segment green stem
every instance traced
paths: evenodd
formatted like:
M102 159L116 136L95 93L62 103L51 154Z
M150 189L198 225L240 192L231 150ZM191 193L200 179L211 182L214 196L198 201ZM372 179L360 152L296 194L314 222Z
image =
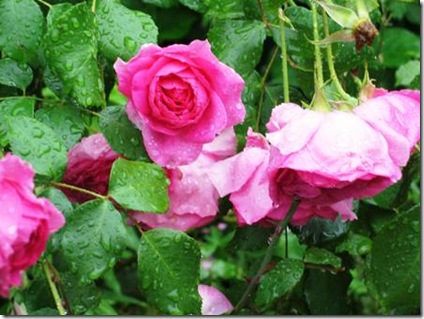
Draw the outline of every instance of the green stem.
M270 60L267 66L264 74L261 80L260 87L260 95L258 108L255 126L255 130L259 132L259 128L261 117L263 103L263 99L265 90L265 86L266 80L268 76L272 66L275 60L277 52L278 52L278 47L275 47Z
M52 5L42 0L36 0L46 6L50 9L52 8Z
M92 196L103 200L107 200L109 199L108 196L104 196L99 194L82 188L75 186L63 183L57 182L52 182L51 185L58 187L66 188L72 190L87 194Z
M311 1L312 14L313 22L313 30L315 54L315 86L317 89L321 89L324 85L323 72L322 61L320 49L319 44L319 36L318 21L317 6L315 2Z
M331 43L330 43L326 45L327 61L330 74L331 79L333 82L337 91L344 100L349 100L351 99L350 95L345 92L339 80L335 70L333 57ZM329 36L328 18L324 9L322 12L323 21L323 25L325 34L325 38Z
M279 239L279 235L281 234L281 230L285 228L288 224L296 211L300 201L298 198L294 199L290 208L286 216L280 224L276 228L274 232L271 236L271 240L266 252L264 259L263 259L260 267L255 276L251 281L248 286L240 300L234 308L232 314L238 312L244 305L247 301L250 294L264 272L271 259L274 246L276 245Z
M96 0L93 0L91 10L94 14L95 13L96 7Z
M283 10L280 8L278 9L279 23L280 28L281 50L282 68L283 84L284 102L287 103L290 101L289 90L288 63L287 54L286 39L285 35L284 16Z
M62 304L62 300L61 299L57 288L55 284L52 279L52 274L50 270L50 268L47 261L43 261L43 268L52 294L56 305L56 307L59 313L59 315L66 315L67 313Z

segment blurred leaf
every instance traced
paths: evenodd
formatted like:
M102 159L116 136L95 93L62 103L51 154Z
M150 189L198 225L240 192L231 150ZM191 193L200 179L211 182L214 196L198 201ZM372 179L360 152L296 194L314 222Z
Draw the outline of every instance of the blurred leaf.
M381 33L382 41L382 51L381 49L383 63L386 67L390 67L395 68L400 66L406 63L412 59L420 59L420 37L407 29L394 27L384 29Z
M11 151L23 159L31 163L37 174L38 174L53 180L60 180L67 164L67 155L66 148L56 135L51 128L36 120L25 116L18 116L8 119L9 127L8 136L11 146Z
M77 276L80 284L86 284L98 278L108 269L113 267L125 245L125 241L126 232L124 224L119 213L110 202L101 200L94 200L85 203L77 207L74 212L67 221L65 226L62 230L62 236L60 244L60 252L66 262L69 266L71 273Z
M120 205L127 209L140 211L148 213L165 213L168 209L169 205L168 192L168 180L162 168L154 164L131 161L119 158L113 164L110 176L109 193Z
M356 221L352 222L352 230L358 233L366 234L370 236L380 231L381 228L388 222L390 222L395 215L395 211L392 209L384 208L367 202L363 200L359 202L359 206L357 214L358 218Z
M26 97L8 97L4 99L0 99L0 147L8 144L7 131L8 131L7 118L21 115L29 117L33 117L34 111L35 99L30 98Z
M144 0L145 3L148 3L156 6L162 8L169 8L174 6L178 4L180 2L177 0Z
M304 267L301 261L294 259L283 259L271 270L262 276L260 281L258 290L256 294L255 302L258 306L263 307L269 305L277 299L289 293L301 279L303 275Z
M36 119L50 127L61 139L68 150L72 148L75 144L79 142L83 134L85 129L85 125L79 112L77 109L69 105L59 105L52 107L39 109L35 114Z
M265 28L262 22L253 20L252 21L240 20L224 20L214 24L208 33L208 38L211 43L214 52L221 61L234 69L245 79L253 70L261 58L263 45L266 35Z
M18 62L8 58L0 59L0 84L19 88L23 90L31 83L33 78L33 74L32 70L29 66L24 64L22 65L18 64Z
M112 149L129 159L135 160L150 161L143 144L141 133L128 118L124 106L107 106L100 114L100 128Z
M179 0L180 3L197 12L203 13L207 11L207 7L208 8L206 4L207 2L203 0Z
M55 308L55 304L48 283L40 263L30 269L29 273L30 273L31 280L28 287L22 291L22 300L29 314L33 313L40 309L47 308Z
M157 43L158 29L150 16L140 11L135 10L131 10L120 4L119 0L100 0L96 9L96 15L99 26L100 36L99 49L110 61L115 61L117 57L127 60L136 55L142 45L149 43Z
M47 18L48 24L48 29L45 42L45 53L48 65L54 74L58 76L63 83L64 92L70 94L76 101L80 105L86 107L101 106L105 106L104 86L101 74L97 62L97 42L99 37L94 16L85 2L75 5L71 5L67 3L53 6L50 10Z
M6 56L10 57L18 62L25 63L33 62L35 58L40 45L42 36L45 28L45 24L43 14L38 5L34 0L23 0L19 1L13 0L2 0L0 3L0 48Z
M396 75L396 81L395 86L403 86L408 87L412 89L420 89L420 60L411 60L406 63L400 66L396 72L395 77Z
M372 240L368 237L350 232L346 239L341 243L337 246L336 251L337 253L346 252L353 256L362 256L370 253L372 245Z
M59 316L58 310L53 308L42 308L35 311L28 313L28 315L33 316Z
M384 304L391 308L403 306L420 308L420 271L421 267L420 262L421 257L420 246L420 233L421 229L420 222L420 206L416 206L407 212L402 212L394 219L385 225L377 235L374 240L371 255L371 278Z
M304 262L307 263L321 265L329 265L336 268L340 268L342 264L341 258L337 256L328 250L315 247L308 247L306 251L305 250Z
M338 273L335 275L329 272L320 270L310 269L305 282L305 297L312 315L336 315L341 316L350 314L350 309L349 309L347 292L351 279L350 274L346 272Z
M200 16L187 8L182 6L179 6L168 9L157 10L154 17L160 32L158 36L159 38L159 42L166 41L174 41L178 42L182 38L183 38L195 28L194 24L199 20Z
M66 196L63 192L57 189L52 187L49 187L45 189L39 194L40 197L44 197L50 200L54 205L65 217L66 218L70 217L73 211L73 207L72 205Z
M309 245L318 245L334 239L338 238L346 233L348 229L348 224L342 221L340 217L333 221L326 219L314 217L305 226L297 227L292 228L293 232L297 233L299 238L300 242Z
M143 233L138 250L138 268L141 288L146 294L148 300L163 312L172 315L200 315L201 299L198 293L200 258L200 251L197 242L184 233L175 230L167 229L154 229Z
M234 238L230 243L230 251L234 253L241 250L254 251L266 248L268 245L268 240L273 232L273 228L267 228L256 226L245 227L237 228Z

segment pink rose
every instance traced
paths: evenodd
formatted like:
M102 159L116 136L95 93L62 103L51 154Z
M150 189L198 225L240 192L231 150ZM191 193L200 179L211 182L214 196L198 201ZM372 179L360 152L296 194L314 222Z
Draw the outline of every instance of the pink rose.
M362 119L353 113L338 111L323 113L303 109L299 106L289 103L284 103L274 109L270 121L267 125L269 132L266 137L272 145L269 171L271 180L270 185L270 194L276 204L280 206L280 214L285 213L290 205L292 200L296 196L302 200L302 205L310 206L319 210L325 207L325 211L316 211L316 215L335 216L335 205L344 218L350 219L355 216L347 207L352 198L361 198L375 195L401 178L401 168L389 157L390 147L382 134Z
M236 140L233 128L226 130L211 143L204 145L204 149L200 155L193 163L175 168L171 169L166 169L168 177L171 181L168 192L170 203L170 208L166 214L152 214L140 212L131 212L133 219L151 228L165 227L185 231L189 229L203 226L211 222L215 217L218 211L218 203L219 195L216 189L212 183L207 173L212 164L221 159L234 154L236 150Z
M224 294L223 294L217 289L211 286L203 285L198 285L198 291L201 297L202 301L201 314L204 315L221 315L225 313L233 310L233 307L231 303Z
M50 234L56 231L64 225L65 221L63 216L49 200L42 198L38 198L33 194L34 184L33 179L35 174L31 166L14 155L7 154L0 161L0 233L0 296L7 298L11 287L20 285L22 272L35 264L45 249Z
M272 207L272 201L269 195L269 179L267 173L269 158L269 145L262 135L249 129L246 146L242 152L234 156L213 164L207 172L210 179L218 191L221 197L231 194L229 198L234 207L235 214L240 225L250 225L264 218L269 212Z
M119 89L128 99L127 112L130 119L142 132L145 147L152 160L162 166L179 166L189 164L199 156L205 143L212 142L216 135L222 132L226 128L233 126L243 121L245 114L245 109L241 100L241 94L244 87L244 81L234 70L220 62L212 52L208 41L195 40L188 45L172 45L164 48L151 44L142 46L139 53L128 62L118 59L114 66L118 77Z
M416 90L404 90L388 92L382 89L376 89L372 98L355 108L353 112L361 118L377 131L383 135L387 142L390 156L394 163L399 166L405 166L415 145L420 139L420 91Z
M109 176L113 162L120 156L113 151L102 134L98 133L82 139L80 143L76 144L68 153L68 163L63 182L64 183L86 189L102 195L106 195L108 190ZM90 195L64 188L63 187L62 190L68 197L71 201L81 203L93 199Z

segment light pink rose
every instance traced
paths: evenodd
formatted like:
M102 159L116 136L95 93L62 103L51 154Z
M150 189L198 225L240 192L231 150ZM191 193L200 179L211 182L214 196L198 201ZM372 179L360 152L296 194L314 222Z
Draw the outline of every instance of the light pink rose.
M168 192L170 203L170 208L166 214L155 214L140 212L131 212L132 218L150 228L157 228L161 227L170 228L183 231L203 226L211 222L215 217L218 211L218 203L219 195L216 189L212 183L207 173L211 165L217 161L226 157L234 154L236 150L236 139L234 130L231 128L226 130L211 143L204 145L204 149L200 155L193 163L166 170L168 177L171 181Z
M63 182L64 183L86 189L102 195L106 195L108 190L109 176L113 162L120 156L113 151L102 134L98 133L82 139L80 143L76 144L68 153L68 163ZM68 197L71 201L81 203L93 199L90 195L64 188L63 187L62 190Z
M198 291L201 297L202 301L201 314L204 315L221 315L225 313L233 310L233 307L231 303L224 294L217 289L211 286L203 285L198 285Z
M338 111L325 113L302 109L301 107L290 103L285 103L276 107L267 126L269 132L267 138L272 146L269 172L271 180L270 185L270 194L281 214L287 210L295 196L301 199L303 207L314 207L316 215L333 216L337 210L346 219L351 219L355 216L348 208L352 198L372 197L401 178L401 170L397 163L389 156L390 148L384 136L365 121L353 113Z
M249 129L246 146L242 152L224 160L217 162L211 166L207 173L210 179L218 191L221 197L231 194L229 198L233 205L235 214L240 225L250 225L264 218L269 212L272 207L272 201L269 195L269 179L267 173L269 158L269 145L262 135Z
M63 216L49 200L42 198L38 198L33 194L34 184L33 180L35 173L30 165L14 155L6 154L4 158L0 159L0 272L0 296L7 298L10 288L22 284L21 275L23 271L34 265L45 249L50 234L56 231L64 225L65 221Z
M415 145L420 139L420 91L416 90L404 90L388 92L382 89L376 89L372 98L366 101L354 109L355 113L372 127L383 135L387 142L390 156L394 162L399 166L405 166Z
M226 128L233 126L243 121L245 114L245 109L241 100L241 94L244 87L244 81L234 70L220 62L212 52L208 41L195 40L188 45L172 45L164 48L151 44L142 46L138 54L126 63L118 59L114 65L118 79L118 89L128 98L127 113L130 119L142 132L145 147L151 159L161 166L179 166L189 164L199 156L205 143L212 142L216 136Z

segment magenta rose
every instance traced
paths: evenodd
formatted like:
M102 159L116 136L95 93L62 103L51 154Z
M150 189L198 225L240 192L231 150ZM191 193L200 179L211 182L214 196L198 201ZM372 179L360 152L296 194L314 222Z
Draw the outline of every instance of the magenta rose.
M216 189L212 183L207 173L213 163L228 156L235 154L236 148L236 138L233 129L231 128L226 130L221 134L211 143L204 145L204 149L200 155L193 163L166 170L169 179L171 183L168 191L170 203L170 209L164 214L152 214L141 212L130 212L132 218L150 228L157 228L161 227L170 228L183 231L203 226L211 222L215 218L218 211L218 203L219 195Z
M198 285L198 291L202 300L201 313L203 315L209 316L212 315L221 315L225 313L233 310L233 307L231 303L224 294L217 289L211 286L203 285Z
M333 207L337 205L346 210L343 214L349 219L354 216L346 208L345 200L373 196L401 178L401 170L397 163L389 156L390 146L382 134L365 121L353 113L348 112L336 111L325 113L304 109L294 104L286 103L278 106L273 110L270 121L267 125L269 132L267 138L272 146L269 172L271 180L270 185L270 194L276 204L281 205L280 214L285 213L294 197L299 197L304 205L316 207Z
M106 195L108 190L109 176L113 162L120 156L113 151L102 134L98 133L82 139L80 143L76 144L68 153L68 163L63 182L64 183L86 189L102 195ZM71 190L66 188L61 188L72 202L77 202L81 203L94 198L92 196L81 192Z
M152 160L162 166L178 166L190 164L201 154L203 144L213 141L215 137L225 129L242 122L245 115L245 109L240 98L244 87L244 81L234 70L220 62L212 52L208 41L195 40L188 45L172 45L164 48L151 44L142 46L138 54L126 63L118 59L114 66L118 77L118 89L128 98L127 113L130 119L142 132L145 147Z
M14 155L7 154L0 161L0 217L1 221L0 226L0 296L7 298L10 288L21 284L21 275L23 271L34 265L45 249L50 234L56 231L64 225L65 221L64 217L48 199L38 198L33 194L34 184L33 180L35 173L30 165Z

